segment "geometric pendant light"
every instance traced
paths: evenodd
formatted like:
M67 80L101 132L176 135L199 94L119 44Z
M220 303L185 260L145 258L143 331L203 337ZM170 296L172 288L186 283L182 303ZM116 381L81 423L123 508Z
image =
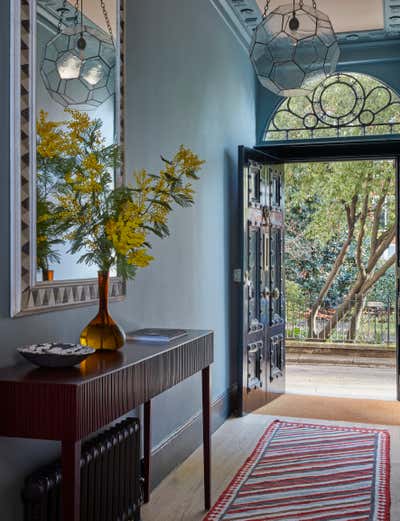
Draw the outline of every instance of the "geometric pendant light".
M250 50L250 57L258 78L263 86L276 94L287 97L304 95L309 92L307 86L311 80L317 77L324 77L335 72L340 55L339 45L329 17L317 9L315 0L309 5L305 4L303 0L296 1L279 7L268 14L270 0L267 0L262 20L255 30Z
M66 0L60 10L60 17L58 33L47 43L43 60L40 71L42 78L49 93L53 99L62 105L81 110L90 110L99 106L115 93L115 75L116 53L111 26L103 0L99 0L109 31L108 35L103 31L88 25L84 25L83 16L83 0L81 0L80 24L79 20L79 0L76 0L74 24L61 30L64 14L68 10L65 6Z

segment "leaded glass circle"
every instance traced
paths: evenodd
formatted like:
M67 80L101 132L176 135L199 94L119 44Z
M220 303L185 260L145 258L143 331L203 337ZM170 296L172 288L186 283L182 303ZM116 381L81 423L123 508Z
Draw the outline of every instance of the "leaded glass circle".
M361 136L384 135L400 134L400 97L396 92L375 78L363 74L346 72L333 74L321 82L315 81L312 85L313 90L305 96L288 98L281 103L268 124L263 141L303 140L307 139L330 138L334 139Z
M336 126L350 124L359 117L365 106L365 92L361 83L356 77L345 74L341 74L337 77L330 77L323 81L313 90L312 101L314 112L319 119L326 124Z

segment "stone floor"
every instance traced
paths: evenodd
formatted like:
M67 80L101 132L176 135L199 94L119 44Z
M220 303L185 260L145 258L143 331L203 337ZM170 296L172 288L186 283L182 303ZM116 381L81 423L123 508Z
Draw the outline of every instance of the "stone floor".
M365 398L383 400L396 400L396 367L365 367L337 365L309 364L298 364L290 362L287 366L287 393L297 394L358 398Z

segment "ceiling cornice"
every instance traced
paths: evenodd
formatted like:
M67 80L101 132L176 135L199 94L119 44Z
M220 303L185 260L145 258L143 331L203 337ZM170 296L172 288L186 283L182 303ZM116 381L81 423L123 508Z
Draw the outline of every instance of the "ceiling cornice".
M261 20L262 14L256 0L210 0L219 13L247 51L250 46L253 31ZM400 16L400 9L399 0L383 0L385 7L385 30L376 30L341 33L337 34L338 40L341 46L345 45L369 43L376 43L386 41L400 41L400 25L397 24L396 15ZM391 16L391 26L389 22Z
M261 13L257 4L256 0L210 0L211 3L216 9L222 18L246 51L248 51L250 46L253 29L261 19Z

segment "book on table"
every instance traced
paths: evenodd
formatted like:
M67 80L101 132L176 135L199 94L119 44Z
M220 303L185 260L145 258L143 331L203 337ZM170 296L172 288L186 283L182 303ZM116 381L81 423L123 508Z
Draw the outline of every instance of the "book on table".
M187 334L187 331L182 329L174 329L152 328L146 328L127 333L127 340L139 342L147 342L164 343L168 343L183 337Z

